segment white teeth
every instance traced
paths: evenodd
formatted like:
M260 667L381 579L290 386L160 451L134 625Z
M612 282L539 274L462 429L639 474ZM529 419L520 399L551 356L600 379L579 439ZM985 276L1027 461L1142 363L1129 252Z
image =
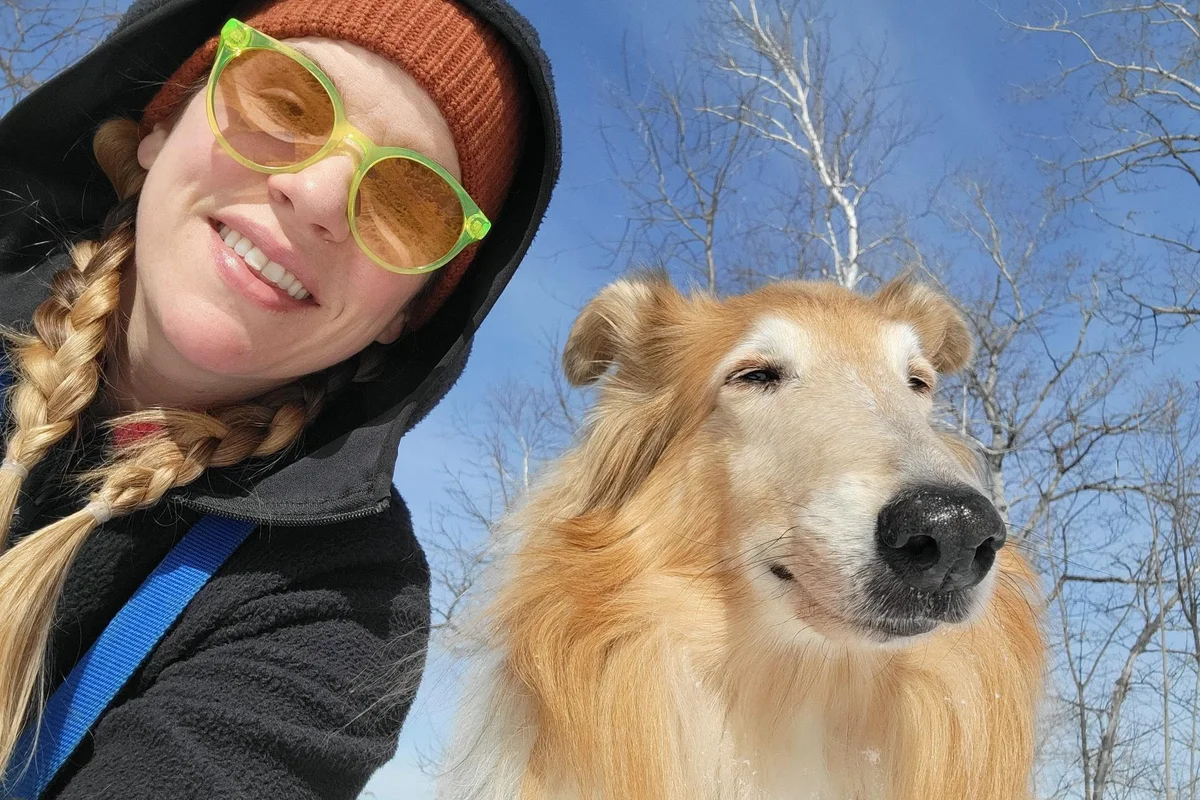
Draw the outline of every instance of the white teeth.
M221 225L218 231L227 246L244 259L248 266L257 271L265 278L296 299L301 300L306 299L311 295L295 275L289 272L281 265L268 259L266 255L249 238L225 225Z
M242 256L250 266L261 271L269 262L265 254L258 247L253 247Z
M287 273L283 267L274 262L268 262L264 267L262 271L264 276L269 280L278 285Z

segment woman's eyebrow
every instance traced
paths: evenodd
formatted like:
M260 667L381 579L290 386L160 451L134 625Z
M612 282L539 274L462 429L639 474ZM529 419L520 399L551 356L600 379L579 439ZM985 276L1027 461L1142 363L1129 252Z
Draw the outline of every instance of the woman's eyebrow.
M323 65L315 54L307 50L301 44L296 44L292 46L300 52L317 67L321 74L325 76L331 83L334 87L341 99L343 104L345 103L345 90L343 86L339 84L335 76Z

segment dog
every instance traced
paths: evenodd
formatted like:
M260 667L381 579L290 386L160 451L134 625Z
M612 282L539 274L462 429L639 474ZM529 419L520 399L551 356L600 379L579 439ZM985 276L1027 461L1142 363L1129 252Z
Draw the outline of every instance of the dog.
M1036 712L1045 668L1035 576L1006 537L1006 524L984 492L975 450L938 420L933 397L937 381L967 365L974 347L966 325L948 298L906 277L868 297L825 282L780 282L738 297L685 296L662 274L617 280L584 307L562 354L565 374L574 385L599 384L594 408L576 446L552 465L511 521L514 539L479 624L482 642L448 748L438 796L445 800L1011 800L1030 798Z

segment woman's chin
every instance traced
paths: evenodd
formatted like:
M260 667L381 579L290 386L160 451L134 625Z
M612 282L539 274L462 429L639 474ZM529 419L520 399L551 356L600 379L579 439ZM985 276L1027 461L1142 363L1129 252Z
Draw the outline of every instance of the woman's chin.
M170 371L177 373L182 368L195 373L200 383L212 385L215 377L227 379L229 387L242 396L257 386L262 390L287 383L300 376L319 371L337 362L339 353L331 348L315 346L323 343L314 331L299 331L281 326L272 327L252 324L259 321L242 319L228 309L205 298L192 297L173 301L160 307L154 324L168 344L167 351L160 356L177 362Z
M251 332L225 311L198 303L191 309L183 309L171 319L163 321L162 329L165 338L180 360L201 372L228 376L232 378L266 378L262 355L273 351L256 340Z

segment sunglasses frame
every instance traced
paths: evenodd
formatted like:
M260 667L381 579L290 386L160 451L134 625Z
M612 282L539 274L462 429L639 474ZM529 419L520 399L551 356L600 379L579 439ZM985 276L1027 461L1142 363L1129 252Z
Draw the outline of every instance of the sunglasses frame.
M467 246L485 238L492 224L458 181L439 164L415 151L403 148L379 146L349 122L341 96L331 81L314 62L298 51L236 19L230 18L222 28L216 57L208 79L206 105L210 125L217 140L228 155L240 164L258 172L268 174L297 173L337 151L353 151L359 158L348 195L347 216L351 231L359 247L372 261L388 271L400 274L425 274L444 266ZM315 154L294 165L279 167L271 167L258 164L238 153L222 134L216 118L216 92L218 79L226 66L238 56L250 50L269 50L288 57L310 72L328 94L334 113L334 124L328 140ZM359 233L355 209L359 188L368 171L379 162L393 158L415 161L439 175L456 194L463 212L462 232L454 246L438 260L420 267L398 267L372 252Z

